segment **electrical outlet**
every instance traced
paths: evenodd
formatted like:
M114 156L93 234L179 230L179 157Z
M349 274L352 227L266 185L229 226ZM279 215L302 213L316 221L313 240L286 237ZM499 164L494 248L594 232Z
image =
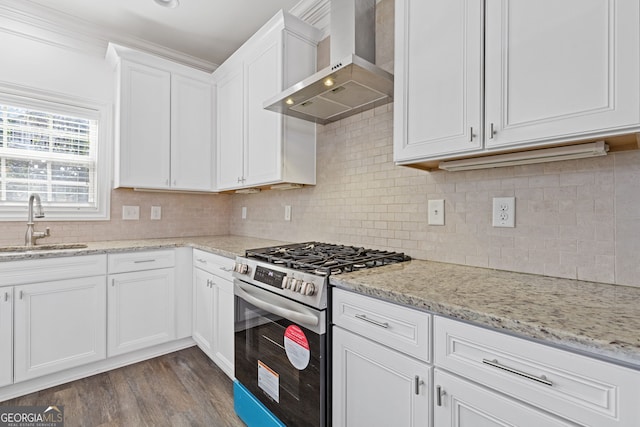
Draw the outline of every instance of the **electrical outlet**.
M493 208L492 223L493 227L502 227L515 228L515 197L500 197L498 198L493 198Z
M285 210L284 217L285 221L291 221L291 211L292 213L291 206L289 205L285 205Z
M151 212L150 219L153 220L160 220L161 218L161 207L159 206L151 206Z
M139 206L127 206L125 204L122 208L122 219L125 220L139 220Z
M437 200L428 200L428 225L445 225L445 221L444 214L445 213L444 206L444 200L441 199Z
M241 216L243 220L246 219L247 215L247 209L246 207L242 207L241 212Z

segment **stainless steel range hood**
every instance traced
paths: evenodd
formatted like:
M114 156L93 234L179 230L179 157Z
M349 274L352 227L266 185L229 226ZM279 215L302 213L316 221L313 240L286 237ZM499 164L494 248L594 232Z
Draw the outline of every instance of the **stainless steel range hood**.
M331 9L330 66L301 81L272 98L264 102L264 108L280 113L323 124L338 120L368 109L391 102L393 98L393 75L375 65L375 0L332 0Z

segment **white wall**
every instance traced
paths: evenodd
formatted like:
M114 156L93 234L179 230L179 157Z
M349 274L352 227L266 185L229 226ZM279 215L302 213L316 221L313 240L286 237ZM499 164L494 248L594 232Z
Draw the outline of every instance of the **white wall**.
M95 101L112 103L114 96L114 78L111 70L104 58L94 54L90 54L0 31L0 57L2 58L0 70L0 82L6 82L64 94L69 94Z

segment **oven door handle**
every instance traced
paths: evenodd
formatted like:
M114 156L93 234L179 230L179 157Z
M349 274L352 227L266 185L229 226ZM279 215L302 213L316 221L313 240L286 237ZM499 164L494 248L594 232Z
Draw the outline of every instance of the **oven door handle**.
M310 326L317 326L319 323L319 318L311 313L303 313L299 311L281 307L264 300L251 294L249 289L236 282L236 286L235 289L236 295L248 302L259 308L287 319L291 321Z

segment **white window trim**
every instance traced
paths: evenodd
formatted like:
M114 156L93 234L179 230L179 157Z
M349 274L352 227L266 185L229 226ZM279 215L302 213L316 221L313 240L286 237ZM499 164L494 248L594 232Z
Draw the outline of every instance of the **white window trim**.
M76 111L84 116L89 112L91 116L99 120L98 139L98 147L96 161L97 167L96 176L97 184L96 207L52 207L43 203L45 216L41 221L83 221L110 220L110 205L112 158L112 141L113 117L111 104L99 102L70 95L46 91L4 82L0 82L0 103L30 108L38 108L44 111L55 112L66 114ZM26 201L24 206L0 206L0 221L27 221L28 207Z

